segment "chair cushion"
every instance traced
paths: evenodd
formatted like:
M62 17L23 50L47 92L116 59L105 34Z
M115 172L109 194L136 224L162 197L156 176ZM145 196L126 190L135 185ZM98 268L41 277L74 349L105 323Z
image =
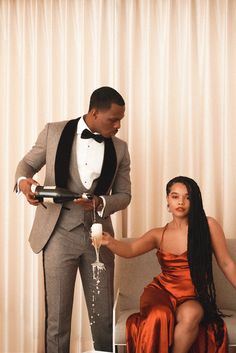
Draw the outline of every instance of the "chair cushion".
M229 343L231 345L236 345L236 311L228 310L226 310L222 309L222 312L227 315L231 315L229 317L225 317L223 318L226 324L227 328Z
M139 311L138 307L137 309L133 309L125 310L121 311L115 328L115 344L118 345L125 345L126 339L125 337L126 321L129 316L135 312L139 312ZM226 324L228 333L229 344L232 345L236 345L236 311L228 310L222 310L223 313L227 315L231 315L228 317L224 317L224 320Z

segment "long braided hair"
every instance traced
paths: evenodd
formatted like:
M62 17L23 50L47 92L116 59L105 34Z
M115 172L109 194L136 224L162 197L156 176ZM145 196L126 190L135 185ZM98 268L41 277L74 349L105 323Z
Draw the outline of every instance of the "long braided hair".
M216 293L213 279L212 264L212 250L210 232L208 222L203 207L201 193L198 185L193 179L183 176L178 176L169 181L166 186L166 190L167 196L170 192L171 186L176 183L181 183L185 185L188 191L190 202L190 207L188 217L188 242L187 251L191 277L193 283L197 294L197 298L201 304L204 310L204 317L202 323L206 327L210 324L213 328L216 341L218 348L221 344L224 336L222 314L218 308L216 302ZM205 352L207 352L207 332L206 330L206 347Z

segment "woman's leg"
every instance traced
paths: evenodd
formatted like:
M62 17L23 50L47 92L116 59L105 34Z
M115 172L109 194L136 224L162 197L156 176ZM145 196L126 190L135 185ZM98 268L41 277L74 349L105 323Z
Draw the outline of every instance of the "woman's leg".
M192 300L188 300L182 304L177 308L176 315L176 324L174 332L174 340L172 349L172 353L187 353L191 347L195 340L198 334L199 328L199 324L203 318L204 312L202 307L198 301Z
M145 288L140 301L140 313L135 314L128 318L127 323L127 353L157 353L168 353L169 347L172 343L172 339L174 330L175 318L175 306L171 300L169 294L164 290L151 284Z

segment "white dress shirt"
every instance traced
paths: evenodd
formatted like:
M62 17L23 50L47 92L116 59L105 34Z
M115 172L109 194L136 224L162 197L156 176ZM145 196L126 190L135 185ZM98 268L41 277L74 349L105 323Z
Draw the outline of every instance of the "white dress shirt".
M91 131L86 124L83 118L81 118L78 123L77 128L77 152L76 150L77 156L77 163L80 177L82 183L86 189L90 189L91 186L94 180L100 176L104 157L104 142L99 143L92 138L86 139L81 139L81 135L84 129L87 129Z

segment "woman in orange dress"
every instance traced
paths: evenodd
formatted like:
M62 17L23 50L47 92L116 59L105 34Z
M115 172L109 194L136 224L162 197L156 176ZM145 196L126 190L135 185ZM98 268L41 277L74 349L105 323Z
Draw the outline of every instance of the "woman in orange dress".
M224 353L228 352L227 331L221 314L216 304L216 296L212 270L212 252L219 266L231 284L236 288L236 265L231 257L227 248L224 234L222 229L215 219L206 216L203 207L200 189L194 180L187 177L179 176L169 181L166 187L168 209L174 219L164 227L152 229L136 240L128 243L116 240L108 233L104 233L102 243L117 255L124 257L134 257L157 248L157 257L162 269L162 273L155 277L151 283L146 286L140 300L140 312L132 315L128 318L126 327L127 345L127 353Z

